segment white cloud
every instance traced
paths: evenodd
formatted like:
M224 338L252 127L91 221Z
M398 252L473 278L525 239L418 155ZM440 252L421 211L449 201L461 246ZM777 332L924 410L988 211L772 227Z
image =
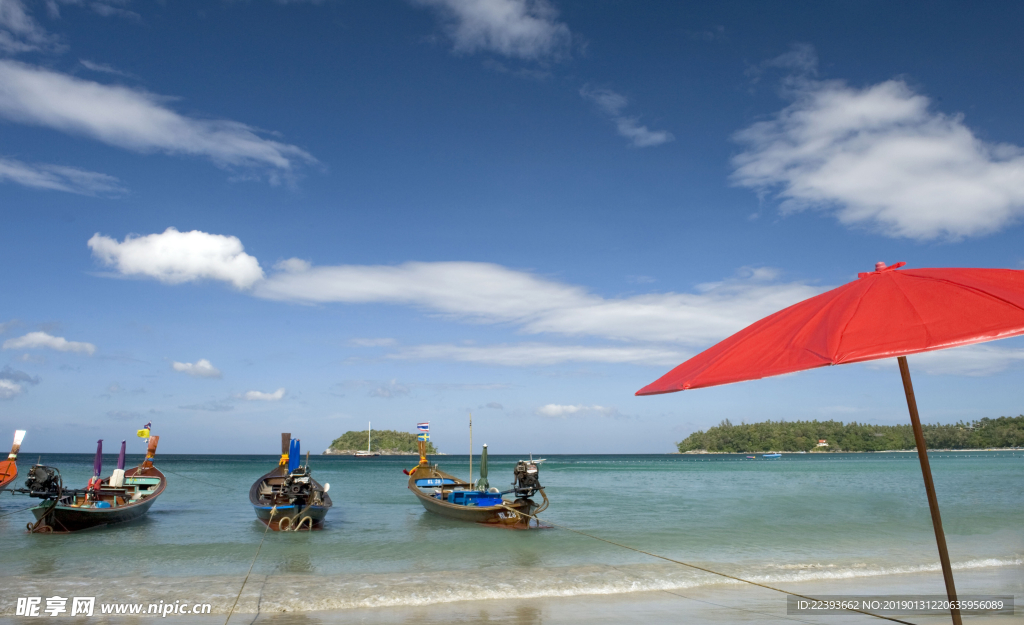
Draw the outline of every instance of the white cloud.
M176 371L182 372L195 377L219 378L223 377L221 371L214 367L209 360L201 359L194 363L190 363L172 362L172 368Z
M21 337L6 340L3 344L3 349L23 349L46 348L64 352L71 352L84 353L91 355L95 353L96 347L91 343L68 341L62 337L56 337L41 331L29 333Z
M108 266L112 266L123 275L152 277L166 283L175 284L203 279L214 279L228 282L240 289L246 289L263 278L263 272L256 258L245 253L243 245L237 237L211 234L199 231L181 232L172 227L162 233L143 236L127 236L122 243L97 233L87 242L96 258Z
M561 57L568 54L573 35L565 24L557 21L557 12L547 0L412 0L416 3L433 8L441 15L446 32L453 41L455 52L469 53L488 51L508 57L532 60Z
M105 2L93 2L90 6L95 13L104 17L121 17L138 20L142 17L137 13L129 10L114 6L115 3ZM119 1L118 4L124 4Z
M259 391L249 391L243 394L242 398L248 401L279 401L286 395L286 388L280 388L272 393L268 393Z
M91 71L109 74L131 78L137 78L133 74L120 70L108 64L99 63L84 59L79 59L80 64Z
M1024 364L1024 349L1000 347L992 344L977 344L929 352L908 356L908 362L912 373L918 370L934 375L959 375L979 377L996 374L1018 365ZM895 367L895 361L890 359L868 362L869 367L877 369Z
M0 379L0 399L4 400L12 398L22 393L23 389L20 384L4 379Z
M6 333L6 332L14 327L20 323L17 319L13 319L6 322L0 322L0 334Z
M26 10L22 0L0 0L0 51L11 53L57 49L57 40L38 25Z
M337 266L311 267L308 271L275 273L256 285L253 293L262 298L301 302L386 303L416 306L448 317L479 323L513 323L529 334L545 333L699 345L720 339L767 315L822 291L800 283L779 283L769 270L745 270L741 276L701 287L698 293L663 293L608 299L589 293L581 287L564 284L493 264L470 262L411 262L396 266Z
M917 93L901 80L891 80L859 89L838 81L821 81L799 78L788 81L795 101L769 120L758 122L734 135L746 150L734 158L736 184L779 196L783 213L813 208L833 210L842 224L868 226L888 236L918 239L957 238L991 233L1012 224L1024 214L1024 151L1018 146L985 142L974 135L960 115L952 116L934 111L928 98ZM807 72L807 55L797 56L791 62Z
M814 46L804 43L794 43L788 52L762 63L760 67L768 67L792 70L797 76L811 76L817 74L818 64L818 57Z
M538 343L524 343L509 345L472 346L443 344L413 346L388 355L388 359L403 360L440 360L504 366L542 366L578 362L667 366L673 366L683 361L691 354L677 350L654 347L596 347L572 345L567 346Z
M619 414L617 410L613 408L604 407L597 405L570 405L548 404L537 409L536 413L543 416L552 417L564 417L576 415L584 416L589 414L610 415L614 415Z
M88 242L95 256L124 275L148 276L170 283L206 278L221 279L241 288L252 287L252 295L267 299L304 303L388 304L411 306L445 318L480 324L505 324L515 326L524 334L548 333L665 345L703 346L723 338L761 318L824 290L804 284L779 282L777 272L768 268L742 268L736 276L715 283L701 284L689 293L653 293L614 298L593 294L583 288L490 263L468 262L410 262L395 266L317 266L293 259L276 264L277 271L264 278L257 259L244 253L239 239L200 232L180 233L172 228L162 234L128 238L122 243L97 234ZM499 364L520 364L593 361L665 365L679 360L681 352L676 348L641 346L561 346L530 343L492 348L452 345L419 346L398 351L393 358L439 358ZM391 339L355 338L350 343L361 346L387 346L398 344Z
M13 159L0 157L0 181L6 180L29 187L61 191L94 196L122 195L126 190L117 178L104 174L72 167L47 164L31 164Z
M141 90L117 85L108 85L9 60L0 60L0 116L15 122L46 127L74 134L84 135L108 144L140 152L160 151L165 153L204 156L223 166L267 168L272 181L278 180L283 171L286 176L299 162L315 162L312 156L297 147L260 137L254 129L242 123L225 120L202 120L181 115L166 106L167 99Z
M628 139L634 147L651 147L663 144L674 140L674 136L670 132L664 131L652 131L648 127L639 124L639 118L626 116L621 113L628 104L628 99L624 96L608 89L593 89L585 86L579 91L582 97L595 103L600 110L614 121L619 134Z
M37 385L40 381L38 377L29 375L24 372L12 369L6 365L0 372L0 399L10 399L24 392L26 385Z

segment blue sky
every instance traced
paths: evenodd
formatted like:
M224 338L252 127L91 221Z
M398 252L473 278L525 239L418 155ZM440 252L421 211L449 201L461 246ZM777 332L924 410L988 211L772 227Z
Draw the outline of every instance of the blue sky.
M425 0L362 2L0 0L0 431L28 428L24 451L87 451L95 439L120 440L151 420L166 453L274 453L279 432L288 429L316 453L344 431L367 427L408 430L428 419L440 450L465 454L467 414L474 414L474 440L497 453L669 452L685 435L723 420L834 419L890 424L907 421L895 363L856 365L667 396L637 398L633 393L683 360L766 314L851 279L880 261L910 265L1023 268L1024 154L1022 7L1001 3L652 3L519 0ZM1024 341L1012 340L910 358L925 422L1020 414Z

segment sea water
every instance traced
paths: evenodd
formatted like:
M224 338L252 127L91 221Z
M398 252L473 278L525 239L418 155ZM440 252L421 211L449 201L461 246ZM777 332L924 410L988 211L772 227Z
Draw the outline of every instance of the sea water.
M292 612L425 605L468 600L600 595L697 588L731 581L558 528L516 531L459 522L426 512L406 487L408 478L401 471L416 464L412 456L364 458L321 456L309 460L315 479L329 484L334 505L321 532L269 533L256 519L247 497L250 484L277 464L275 456L211 456L165 455L156 458L168 479L167 489L141 521L66 535L26 534L31 499L0 493L0 603L0 616L13 615L17 597L55 594L97 596L97 601L183 601L211 603L214 613L227 613L259 546L259 555L237 609L243 612ZM917 454L897 452L868 454L785 454L779 459L747 459L742 455L549 455L539 474L552 505L542 516L551 523L681 561L768 584L877 578L898 589L903 578L940 569ZM1024 451L971 452L931 452L930 457L951 559L956 570L1001 570L1019 578L1024 568ZM42 462L61 468L66 486L84 487L92 471L91 455L49 454ZM490 456L490 485L508 489L517 456ZM467 478L467 456L436 456L442 470ZM142 459L129 457L128 467Z

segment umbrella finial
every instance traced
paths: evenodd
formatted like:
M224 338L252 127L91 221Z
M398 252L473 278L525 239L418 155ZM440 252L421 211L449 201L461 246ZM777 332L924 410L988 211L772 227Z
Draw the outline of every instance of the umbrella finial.
M906 262L898 262L890 266L883 262L880 261L875 263L875 268L873 272L866 272L858 273L858 278L864 278L881 274L900 268L906 265Z

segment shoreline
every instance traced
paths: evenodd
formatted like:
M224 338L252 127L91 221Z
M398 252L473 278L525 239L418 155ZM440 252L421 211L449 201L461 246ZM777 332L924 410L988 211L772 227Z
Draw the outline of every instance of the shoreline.
M450 600L445 598L419 605L365 605L356 607L303 610L292 610L279 603L276 575L251 578L231 619L240 623L272 623L276 625L317 625L413 623L428 625L490 625L498 622L528 625L616 624L641 621L651 625L685 622L732 623L782 623L794 620L787 613L787 594L745 584L725 582L690 587L671 585L660 588L639 588L635 591L580 594L546 594L502 598L483 585L470 598ZM779 581L771 584L783 590L813 597L822 595L891 596L921 597L945 594L940 571L926 571L853 578ZM1024 567L1017 565L956 570L958 594L963 595L1024 595ZM212 615L188 615L188 623L223 623L240 580L201 594L184 595L193 601L214 603ZM1022 609L1017 605L1014 615L971 616L972 621L1000 624L1018 622ZM863 614L827 614L829 625L853 625L866 622ZM914 615L917 624L948 623L949 615ZM122 617L94 614L101 623L139 623L139 617ZM329 589L311 585L304 593L314 605ZM0 616L0 624L17 624L24 620L5 609ZM436 590L445 596L444 585L452 579L439 577Z
M419 455L418 451L376 450L375 453L381 456L417 456ZM366 451L364 450L338 450L329 448L319 455L329 455L356 456L356 451ZM448 455L443 453L431 453L430 456L439 455Z
M399 622L427 625L492 625L499 622L517 625L577 625L582 622L597 625L643 622L649 625L693 623L792 623L794 617L787 615L787 595L750 585L717 584L696 588L650 590L626 593L580 596L552 596L517 599L485 599L417 606L367 608L294 614L248 614L252 621L286 625L308 623L339 625L356 622L366 625L382 625ZM888 576L884 579L836 580L788 583L781 589L808 595L945 595L941 573ZM958 571L958 594L1020 595L1024 590L1021 571L1009 572L997 568L968 575ZM872 619L858 613L832 614L823 617L829 625L859 625ZM970 616L971 620L999 625L1018 622L1022 609L1018 605L1013 615ZM949 614L917 615L910 617L920 625L949 623ZM795 617L811 623L813 616Z

